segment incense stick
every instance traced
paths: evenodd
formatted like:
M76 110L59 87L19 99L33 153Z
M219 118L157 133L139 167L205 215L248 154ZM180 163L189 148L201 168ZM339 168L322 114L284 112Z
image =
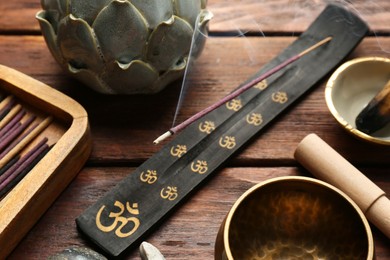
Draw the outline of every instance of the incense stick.
M310 52L328 42L333 38L331 37L327 37L303 51L296 55L286 60L280 64L269 70L260 76L249 82L231 93L219 101L210 106L194 115L178 125L173 127L163 134L156 139L153 143L157 144L174 134L180 131L195 121L212 111L219 107L223 104L236 97L255 85L265 79L269 77L300 58Z
M2 167L17 154L28 144L39 134L49 125L52 120L52 117L48 117L40 123L37 127L22 140L13 148L1 159L0 160L0 168Z
M18 123L16 128L11 130L9 135L7 135L0 139L0 151L2 151L4 149L18 136L35 120L35 116L33 115L32 115L23 123Z
M0 199L5 195L15 186L19 183L21 179L31 171L35 166L47 153L50 149L50 148L52 148L47 145L45 145L41 150L37 152L37 153L34 157L30 159L30 162L22 166L17 170L18 174L13 178L9 182L1 191L0 189Z
M5 99L1 100L0 105L0 113L4 113L2 112L8 107L12 105L15 101L15 98L14 100L13 96L7 96Z
M0 176L2 175L12 166L20 159L20 155L18 155L13 158L5 165L0 169Z
M32 132L39 124L40 123L36 122L29 128L20 136L9 145L4 151L0 153L0 159L1 159L11 150L22 140Z
M11 176L15 174L16 170L18 169L30 158L39 150L40 150L42 146L46 145L46 142L49 140L46 138L44 138L30 150L13 165L4 173L0 176L0 191L3 184L3 182Z
M7 135L14 126L16 124L21 120L26 113L27 112L23 109L17 113L13 119L0 130L0 137Z
M19 104L15 105L17 106L12 107L12 109L7 114L0 122L0 129L2 128L10 122L17 114L22 108L23 107Z
M49 140L45 138L42 140L27 153L22 157L12 166L0 177L0 197L10 190L9 189L16 184L15 180L19 180L31 170L34 165L38 162L37 158L41 159L41 155L47 150L49 146L45 143Z

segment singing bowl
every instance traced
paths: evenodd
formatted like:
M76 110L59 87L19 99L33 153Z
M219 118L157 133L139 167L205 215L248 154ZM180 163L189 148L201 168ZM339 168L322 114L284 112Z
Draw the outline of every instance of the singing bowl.
M348 132L362 140L377 144L390 145L390 124L371 134L367 134L357 129L355 122L356 118L363 109L376 94L384 87L390 76L390 59L378 57L365 57L351 60L341 65L331 76L327 83L325 90L325 97L326 103L331 113L340 125Z
M235 203L227 215L218 232L215 247L215 259L243 260L248 259L358 259L374 259L374 249L372 233L367 220L362 212L358 207L346 194L329 184L312 178L304 177L290 177L274 178L256 185L243 194Z

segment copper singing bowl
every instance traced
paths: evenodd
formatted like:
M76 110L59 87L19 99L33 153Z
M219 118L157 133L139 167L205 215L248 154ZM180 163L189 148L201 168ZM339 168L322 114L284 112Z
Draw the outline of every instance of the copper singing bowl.
M233 206L221 226L216 240L215 259L234 259L238 260L253 259L374 259L374 249L372 233L367 220L356 204L340 190L324 182L312 178L302 177L282 177L272 179L258 184L243 194Z

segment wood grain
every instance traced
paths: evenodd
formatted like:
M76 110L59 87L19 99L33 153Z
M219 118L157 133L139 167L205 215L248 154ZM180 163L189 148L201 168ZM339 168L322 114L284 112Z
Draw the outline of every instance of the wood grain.
M255 184L273 177L299 175L312 176L300 167L256 168L226 168L215 175L175 212L158 228L146 237L147 241L158 247L167 259L213 259L215 240L221 222L239 196ZM52 206L45 216L27 236L11 255L10 259L41 259L71 246L87 246L96 249L79 235L76 229L74 219L87 207L93 204L96 198L104 194L123 178L132 172L134 168L87 168L82 171L77 178L62 195L60 199ZM388 259L390 255L389 242L381 233L374 229L374 235L376 250L377 260ZM390 192L387 182L387 171L375 169L361 169L378 185L386 192ZM138 249L134 249L126 255L125 259L139 259Z
M0 63L17 69L63 92L76 100L87 110L92 130L94 148L89 163L127 163L138 164L151 156L162 146L153 146L152 141L171 126L179 92L179 82L173 84L159 94L151 96L106 96L92 92L85 86L66 75L54 61L40 36L0 36ZM272 165L276 163L293 164L292 152L300 140L309 133L315 132L351 161L363 165L390 165L387 156L390 148L368 144L356 139L345 132L331 115L326 106L324 96L325 79L315 89L301 99L289 112L284 114L261 134L255 138L251 144L229 163L236 165ZM208 40L205 50L193 69L193 77L189 78L190 87L183 106L179 112L178 123L226 95L292 42L294 38L286 37L258 38L247 38L247 45L243 46L239 38L224 38L216 37ZM369 37L363 41L348 59L365 56L386 56L384 49L390 49L390 39ZM253 57L249 58L247 52L248 44L254 51ZM371 149L369 156L364 155L366 149ZM222 54L221 49L225 50Z
M293 36L300 33L305 30L308 26L325 7L328 3L338 3L358 13L369 25L373 32L381 34L387 32L390 20L387 14L390 10L390 4L388 0L362 1L353 1L305 0L249 0L245 1L233 0L208 0L208 9L213 12L214 17L210 24L210 30L215 33L236 32L240 29L243 32L251 31L253 33L269 35L281 34ZM4 33L32 33L37 34L40 30L39 25L35 18L35 14L42 9L40 5L40 1L32 0L10 0L10 1L0 1L0 11L3 15L0 16L0 31Z
M138 166L161 148L152 144L153 140L171 126L180 88L180 80L158 94L151 96L106 96L95 93L82 84L71 78L57 65L46 46L34 14L41 9L39 0L10 0L0 2L0 64L14 68L35 78L66 94L81 104L88 113L93 143L93 152L82 171L12 253L9 259L41 259L74 245L84 245L95 248L77 232L74 219ZM356 166L386 192L390 194L389 164L388 156L390 148L365 143L347 134L336 122L326 107L324 95L327 76L322 82L258 136L244 149L228 162L226 166L199 189L168 219L148 236L147 240L157 246L168 259L213 259L215 239L220 223L237 198L247 189L260 181L274 177L289 175L310 175L293 160L293 152L303 137L312 132L317 134ZM208 6L215 16L210 24L211 36L204 51L192 70L191 87L187 94L186 106L181 108L178 120L181 121L225 95L291 43L310 24L326 3L343 1L313 0L208 0ZM386 0L346 1L358 11L370 26L371 36L365 38L348 59L365 56L375 56L388 57L390 52L390 2ZM373 227L377 260L390 259L389 240ZM236 38L238 28L245 32L250 31L250 37ZM133 250L125 257L129 259L140 259L137 250ZM63 179L59 178L50 187L49 192L56 188Z
M29 135L37 135L51 127L50 137L53 137L53 132L62 133L56 144L22 180L7 194L0 201L0 242L2 246L0 253L0 258L5 258L49 207L80 170L90 154L91 146L89 127L86 111L73 100L59 92L28 76L8 67L0 66L0 83L1 91L13 96L32 107L38 105L36 109L50 113L50 117L32 131ZM62 123L51 124L52 118ZM27 136L14 149L26 142Z

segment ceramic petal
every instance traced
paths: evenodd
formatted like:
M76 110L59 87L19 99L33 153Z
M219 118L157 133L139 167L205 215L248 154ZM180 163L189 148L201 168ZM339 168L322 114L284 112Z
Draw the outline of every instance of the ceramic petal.
M184 59L182 63L176 65L169 70L162 74L154 84L151 93L156 93L160 91L167 85L179 79L184 75L186 66L188 62L188 57L184 58Z
M101 11L93 24L94 29L100 44L101 49L106 60L111 62L111 61L116 60L122 63L128 63L136 57L141 57L149 33L147 25L141 15L132 4L128 2L114 1Z
M51 23L47 20L47 15L48 15L46 11L41 11L37 13L36 17L38 21L43 35L47 45L50 51L55 59L58 63L63 64L64 62L60 51L56 42L57 37L53 27Z
M174 1L175 5L175 14L180 17L184 19L188 22L193 26L195 25L196 19L201 9L201 0L190 0L192 1L184 0L176 0Z
M198 57L203 49L206 42L207 37L208 33L208 22L212 19L213 15L211 12L205 9L202 9L197 19L197 25L195 29L193 38L195 41L192 47L195 48L191 51L193 51L193 55L194 57Z
M57 38L58 45L63 57L67 60L72 67L79 69L93 69L98 71L102 69L104 63L98 49L98 45L91 28L84 20L76 18L72 15L69 15L62 20L59 26Z
M143 16L146 20L148 24L149 29L153 29L157 27L157 25L163 21L169 20L172 16L173 15L172 0L151 0L147 1L143 0L131 0L131 3L141 12Z
M155 29L151 35L147 52L147 58L154 67L160 72L164 72L177 63L182 63L184 58L188 55L190 49L193 30L191 26L184 20L178 17L174 16L172 21L162 23Z
M73 67L69 64L68 65L68 70L74 78L75 78L87 85L92 89L103 94L116 94L116 92L110 87L101 79L99 75L90 70L84 69L80 69Z
M68 14L69 10L69 0L41 0L41 5L45 11L54 11L58 12L59 16L60 19Z
M71 12L75 17L80 18L84 20L91 26L93 22L99 13L102 8L109 4L112 0L73 0L71 3Z
M150 89L152 88L153 84L159 76L156 70L146 63L140 60L135 60L127 64L123 64L116 62L108 65L107 72L102 76L107 83L107 84L113 87L117 93L127 94L144 93L150 93Z

